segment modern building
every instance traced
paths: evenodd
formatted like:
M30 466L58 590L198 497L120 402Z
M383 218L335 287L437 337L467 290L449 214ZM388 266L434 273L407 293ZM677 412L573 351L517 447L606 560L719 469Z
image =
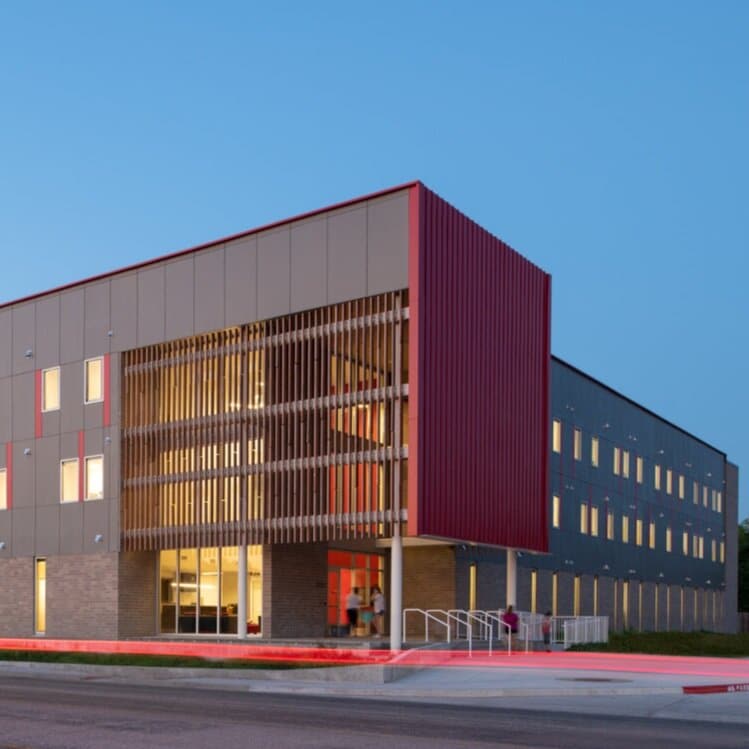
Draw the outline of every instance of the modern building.
M7 637L124 638L167 635L317 637L341 632L347 594L356 586L368 604L372 585L386 591L393 642L399 643L401 608L495 608L509 601L524 610L607 614L616 628L735 628L738 471L723 453L550 355L550 277L417 181L3 305L0 314L0 633Z

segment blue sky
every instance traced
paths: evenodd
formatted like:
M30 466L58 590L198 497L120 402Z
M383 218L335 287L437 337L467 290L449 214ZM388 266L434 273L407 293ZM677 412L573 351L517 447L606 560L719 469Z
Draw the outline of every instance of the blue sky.
M553 275L553 349L556 354L720 448L745 471L749 470L747 329L749 122L749 2L533 2L205 3L5 2L0 9L0 301L6 301L354 196L417 178ZM742 488L740 518L749 517L749 492Z

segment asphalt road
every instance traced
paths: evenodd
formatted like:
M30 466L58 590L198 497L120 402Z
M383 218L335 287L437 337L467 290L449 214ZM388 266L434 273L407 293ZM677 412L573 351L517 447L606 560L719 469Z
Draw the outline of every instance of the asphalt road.
M712 749L748 747L747 725L724 724L519 710L407 703L293 695L277 695L164 688L81 681L66 681L13 676L0 678L0 749L134 749L156 747L168 749L216 749L283 747L366 749L492 747L536 747L628 749L650 747L708 747Z

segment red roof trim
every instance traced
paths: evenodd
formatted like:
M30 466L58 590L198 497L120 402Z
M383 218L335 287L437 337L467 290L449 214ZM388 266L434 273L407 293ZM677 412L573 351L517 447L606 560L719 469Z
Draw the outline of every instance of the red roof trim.
M52 293L56 293L97 281L107 279L120 274L136 270L235 240L313 217L325 213L391 194L421 184L419 181L413 181L392 187L290 217L218 239L118 269L93 276L56 287L11 301L0 303L0 309L37 299Z

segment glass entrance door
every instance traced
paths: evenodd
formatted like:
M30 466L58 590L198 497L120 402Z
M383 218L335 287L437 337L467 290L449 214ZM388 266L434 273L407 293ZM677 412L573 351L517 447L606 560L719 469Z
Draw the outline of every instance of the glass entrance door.
M356 635L365 636L375 633L372 622L371 593L373 587L377 586L384 591L384 556L376 554L366 554L337 550L328 550L328 631L331 636L345 636L349 634L346 607L346 597L355 588L362 600L362 608Z

